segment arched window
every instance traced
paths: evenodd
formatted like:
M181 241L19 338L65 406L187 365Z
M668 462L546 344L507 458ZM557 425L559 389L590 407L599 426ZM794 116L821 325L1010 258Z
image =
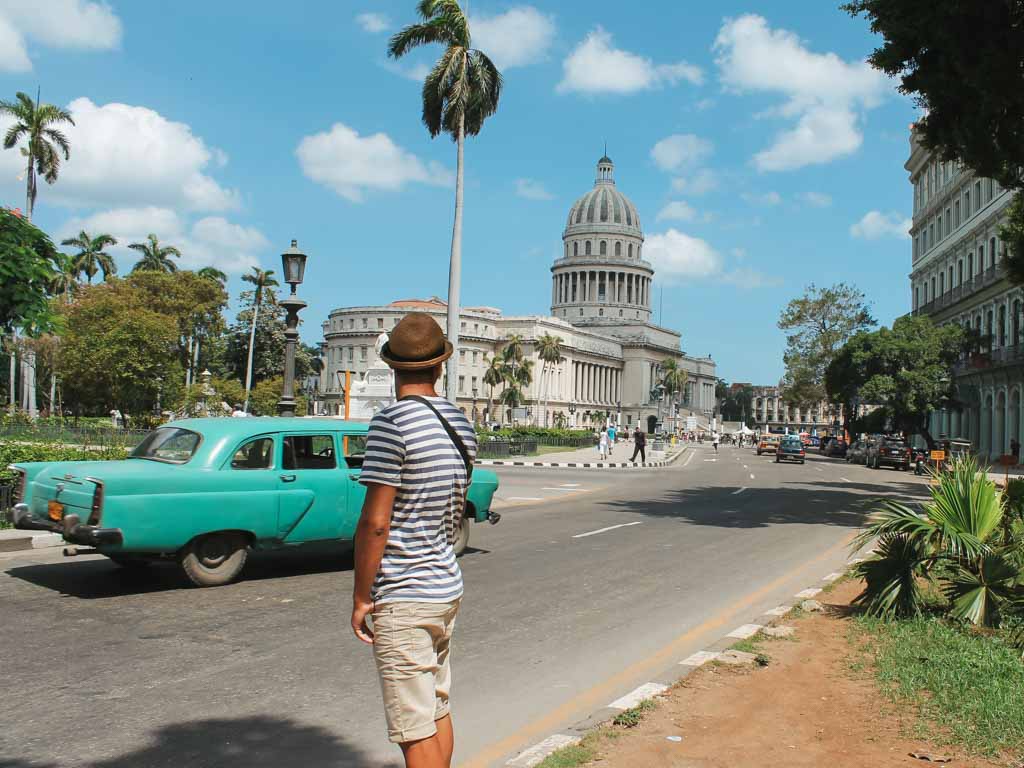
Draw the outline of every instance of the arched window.
M599 253L602 257L607 255L607 241L601 240L600 245Z
M979 245L978 250L978 261L979 273L983 273L986 267L985 256L985 245Z
M621 257L622 253L622 244L620 240L615 243L615 257Z
M989 241L989 246L993 264L995 264L997 258L996 237L991 237Z
M641 256L642 246L638 245L637 248L637 259L641 259Z
M1020 343L1021 337L1021 304L1020 300L1015 300L1013 304L1012 333L1011 344L1016 345Z
M631 259L633 258L633 244L629 244L628 247L628 258Z
M585 244L585 255L591 255L592 251L592 248L591 241L587 240Z
M939 274L939 293L936 295L942 295L945 291L945 272Z
M969 279L973 279L974 273L974 256L973 252L968 254L967 269Z
M957 273L957 285L962 285L964 280L964 266L963 261L961 258L958 262Z
M579 255L579 243L574 241L573 246L573 253L574 257Z
M1006 306L1004 304L999 306L998 315L998 343L1000 347L1006 346Z

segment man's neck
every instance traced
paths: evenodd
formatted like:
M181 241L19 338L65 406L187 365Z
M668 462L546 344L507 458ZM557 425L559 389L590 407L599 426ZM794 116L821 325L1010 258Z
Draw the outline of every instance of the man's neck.
M397 395L398 399L414 395L425 397L438 397L434 385L422 383L404 384L397 387Z

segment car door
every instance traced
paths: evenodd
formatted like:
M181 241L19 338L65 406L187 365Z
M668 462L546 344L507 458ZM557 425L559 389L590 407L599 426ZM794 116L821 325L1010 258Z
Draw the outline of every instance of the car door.
M341 523L346 509L348 478L339 466L336 434L326 430L321 433L283 433L281 439L280 472L278 476L280 494L279 535L287 543L300 543L341 538Z
M347 477L347 497L346 512L342 515L341 526L341 537L345 539L353 538L366 494L366 488L358 482L365 454L367 437L366 433L344 433L340 436Z
M239 443L221 468L216 485L217 492L204 501L206 508L201 507L198 500L193 505L201 510L207 530L235 529L249 531L259 540L275 541L279 514L278 476L275 470L276 454L275 435L266 434L249 437Z

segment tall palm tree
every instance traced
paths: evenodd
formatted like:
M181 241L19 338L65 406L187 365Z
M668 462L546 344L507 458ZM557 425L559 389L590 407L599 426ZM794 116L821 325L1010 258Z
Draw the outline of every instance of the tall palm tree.
M562 362L561 348L562 338L546 333L538 338L537 343L538 356L541 361L541 383L543 403L543 412L540 424L547 427L547 405L551 373L557 364Z
M226 273L213 267L206 266L198 270L196 274L200 277L217 281L222 287L226 284L227 278Z
M66 123L74 126L70 112L54 105L41 103L38 94L35 102L25 93L17 92L15 101L0 100L0 116L6 115L15 119L4 136L3 147L10 150L24 138L27 144L22 148L22 154L26 159L26 217L31 220L37 193L37 180L40 175L50 184L55 183L59 175L62 155L65 161L70 158L70 146L67 138L56 126Z
M74 258L64 253L58 253L53 277L49 285L49 292L55 296L59 295L63 297L65 303L69 305L72 296L78 285L77 278L81 271L77 266Z
M493 398L493 387L504 384L504 364L501 358L495 357L487 361L487 367L483 376L483 382L488 386L487 409L487 420L489 421L491 417L492 404Z
M128 247L141 253L141 257L131 270L132 272L147 271L156 271L170 273L177 272L177 266L170 257L181 258L181 251L174 246L162 246L155 234L151 233L147 237L146 242L130 243Z
M102 271L104 281L110 276L116 274L116 265L113 257L104 250L105 247L116 245L117 241L113 236L103 233L92 238L84 229L77 237L65 239L61 244L67 246L73 246L79 249L78 253L74 255L74 263L76 270L76 274L85 273L89 285L98 271Z
M461 244L462 233L465 137L478 135L486 119L497 111L502 85L502 77L495 65L482 51L472 48L469 23L457 0L420 0L416 8L423 22L407 26L391 38L388 48L388 56L397 59L421 45L439 44L446 49L425 79L422 91L422 119L432 138L443 132L450 136L457 145L456 197L449 274L449 289L447 309L447 337L456 349L448 362L446 396L454 402L457 395L457 368L460 322Z
M666 358L661 364L660 368L661 372L661 382L670 397L670 402L673 402L678 394L683 391L688 380L688 372L679 366L678 361L674 358Z
M243 275L242 280L254 284L254 303L247 361L246 374L244 411L248 412L249 401L252 382L254 346L258 314L265 293L269 293L273 302L273 294L271 288L280 284L273 278L274 270L262 270L254 266L251 274Z

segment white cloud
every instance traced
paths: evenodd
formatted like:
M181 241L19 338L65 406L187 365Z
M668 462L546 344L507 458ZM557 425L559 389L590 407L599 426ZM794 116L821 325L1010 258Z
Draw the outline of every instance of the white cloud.
M31 70L32 66L27 51L26 41L31 40L41 45L54 48L85 50L106 50L117 48L121 43L122 27L120 20L107 3L80 0L0 0L0 71L22 72Z
M813 191L809 191L798 196L800 200L814 207L823 208L831 206L832 200L830 195Z
M657 66L651 59L613 47L611 35L598 25L563 61L563 78L556 88L558 92L577 92L591 94L623 94L675 84L682 80L699 85L703 80L703 74L700 68L685 62Z
M213 266L229 274L238 274L259 263L259 254L269 247L269 242L259 230L232 223L219 216L201 218L189 226L175 210L151 206L138 208L120 208L99 212L84 218L73 218L58 229L57 241L76 235L83 229L93 236L99 233L112 234L118 241L118 245L109 249L116 259L120 275L127 273L138 258L138 253L128 248L129 243L144 241L149 232L156 234L162 244L177 246L182 253L182 258L173 260L181 269L197 269L207 266Z
M687 194L693 196L701 196L717 188L718 184L718 178L716 173L709 169L702 169L697 171L689 177L677 177L672 180L671 187L674 192Z
M517 6L498 16L470 16L470 22L473 45L486 53L500 70L531 64L545 58L557 32L554 17L541 13L534 6Z
M553 199L554 195L547 190L542 183L534 180L524 178L520 178L515 181L517 195L526 199L543 201Z
M774 206L781 203L782 199L778 192L774 191L770 191L766 193L741 193L742 199L751 204L763 206Z
M657 166L663 171L676 172L703 162L713 151L713 142L692 134L673 134L657 142L651 150L651 156Z
M360 137L357 131L342 123L335 123L329 131L303 137L295 151L304 174L312 180L330 188L343 197L353 202L361 202L367 190L399 190L409 183L421 183L439 186L450 186L453 182L453 174L439 163L433 162L425 163L416 156L400 147L384 132Z
M782 283L781 278L763 273L748 267L739 267L722 274L723 281L736 287L747 290L763 287L775 287Z
M706 111L711 108L715 105L715 100L710 98L705 98L698 101L695 105L695 109L700 112Z
M71 159L62 166L59 182L51 188L47 184L41 195L48 201L71 206L146 206L180 207L198 211L223 211L240 207L240 196L237 190L224 188L206 172L210 164L223 165L227 158L222 151L207 146L187 124L171 121L149 108L116 103L99 106L83 96L68 105L76 125L63 127L71 146ZM21 172L21 158L17 152L0 152L0 187ZM0 120L0 130L4 130L10 121Z
M431 70L431 67L425 63L417 63L405 64L389 59L381 62L381 66L385 69L406 79L417 82L421 85Z
M852 237L871 240L886 237L909 238L909 231L912 225L912 221L898 213L892 212L884 214L876 209L867 213L857 222L850 227L850 233Z
M368 12L359 14L355 18L357 23L361 26L364 31L371 33L378 33L386 31L390 27L391 23L390 19L384 14Z
M769 112L770 116L797 120L794 127L779 134L772 146L755 155L754 164L761 171L791 170L813 164L825 163L856 151L863 141L860 125L864 112L878 106L890 88L887 78L863 61L847 62L834 53L816 53L808 50L798 36L786 30L770 28L764 17L748 14L738 18L726 20L715 41L716 60L724 85L738 92L765 92L780 94L786 100Z
M659 276L669 282L675 282L687 278L708 278L721 272L723 261L721 255L707 242L670 228L664 233L649 235L646 240L643 253L646 259L651 262Z
M671 220L690 221L696 218L696 211L690 205L683 201L673 201L665 205L657 215L656 220L660 221L665 220Z

